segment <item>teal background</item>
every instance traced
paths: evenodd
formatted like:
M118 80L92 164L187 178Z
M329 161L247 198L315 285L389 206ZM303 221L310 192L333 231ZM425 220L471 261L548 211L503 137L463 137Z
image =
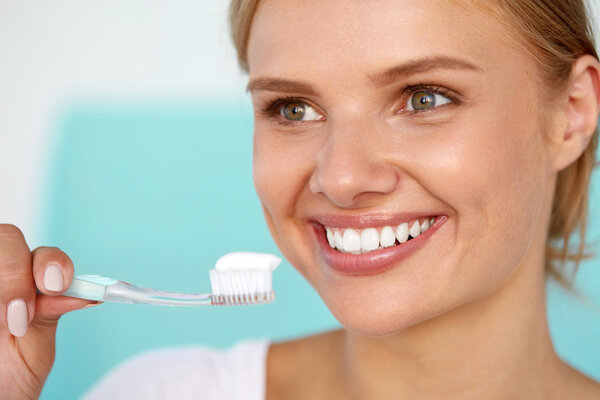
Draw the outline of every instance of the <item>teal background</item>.
M45 217L41 227L44 244L60 247L70 255L78 273L95 273L146 286L176 291L209 292L208 271L219 256L232 251L252 251L269 252L280 255L268 233L252 183L252 113L247 103L212 104L187 102L137 105L84 104L69 108L59 122L47 178L47 188L42 213ZM76 399L110 368L132 355L151 348L195 344L223 347L247 338L285 339L339 326L315 293L285 261L273 276L278 299L270 305L247 307L170 308L140 305L107 304L63 316L58 330L56 362L42 394L42 399ZM577 280L582 290L589 295L596 308L585 305L551 285L549 298L551 330L559 354L586 373L600 380L600 262L596 260L583 264ZM595 172L591 196L590 239L597 241L600 236L600 175Z

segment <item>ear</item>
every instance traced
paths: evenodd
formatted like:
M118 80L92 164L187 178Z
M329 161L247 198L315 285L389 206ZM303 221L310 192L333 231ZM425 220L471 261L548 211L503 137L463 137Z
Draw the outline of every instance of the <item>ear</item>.
M566 122L566 127L560 136L554 139L553 166L555 171L559 171L565 168L579 158L586 148L596 129L600 108L600 63L592 56L586 55L579 58L573 65L570 84L567 93L568 97L565 110Z

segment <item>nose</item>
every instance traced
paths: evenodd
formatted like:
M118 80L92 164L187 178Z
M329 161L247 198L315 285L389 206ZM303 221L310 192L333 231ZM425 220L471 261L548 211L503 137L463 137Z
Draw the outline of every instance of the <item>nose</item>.
M326 140L317 156L315 167L310 178L309 185L311 192L325 196L338 207L345 208L364 207L369 205L369 201L380 195L392 192L397 186L399 182L399 173L387 155L385 140L372 129L356 124L344 124L344 126L330 127Z

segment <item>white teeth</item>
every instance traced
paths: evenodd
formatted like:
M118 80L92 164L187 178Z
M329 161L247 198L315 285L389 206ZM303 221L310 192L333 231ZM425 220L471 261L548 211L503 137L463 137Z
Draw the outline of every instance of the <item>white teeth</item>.
M393 230L390 226L386 226L382 229L380 237L380 243L382 247L389 247L394 245L396 240L395 235Z
M418 237L420 234L421 233L420 228L419 222L418 220L413 223L409 230L410 237L411 236L414 238Z
M338 229L334 233L334 239L335 247L340 250L343 250L343 239Z
M396 237L396 238L400 244L404 243L408 240L409 234L408 223L403 223L398 226L395 233Z
M345 229L343 237L343 250L347 252L360 252L361 246L361 236L353 229Z
M427 231L435 222L435 217L423 220L423 222L416 220L409 226L408 222L402 223L395 227L385 226L379 231L379 228L351 229L325 227L327 240L330 246L344 253L361 254L407 242L411 237L414 238Z
M360 236L361 242L361 249L364 251L371 251L377 249L380 241L379 234L375 228L367 228L362 231Z
M331 229L332 228L326 228L327 239L330 246L330 247L335 248L335 242L334 235Z

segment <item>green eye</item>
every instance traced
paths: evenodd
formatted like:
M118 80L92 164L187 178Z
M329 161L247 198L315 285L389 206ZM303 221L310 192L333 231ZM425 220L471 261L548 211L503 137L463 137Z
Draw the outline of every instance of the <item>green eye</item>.
M289 120L294 121L302 121L306 113L305 105L301 103L295 102L284 105L281 112L284 117Z
M300 101L293 101L282 105L279 111L280 115L284 118L289 121L313 121L322 119L322 116L312 107Z
M420 111L429 110L441 105L449 103L453 101L447 97L429 90L420 90L414 93L413 93L407 105L407 111Z
M435 98L432 92L425 91L421 91L414 94L411 100L411 103L414 110L422 110L432 108L435 106Z

